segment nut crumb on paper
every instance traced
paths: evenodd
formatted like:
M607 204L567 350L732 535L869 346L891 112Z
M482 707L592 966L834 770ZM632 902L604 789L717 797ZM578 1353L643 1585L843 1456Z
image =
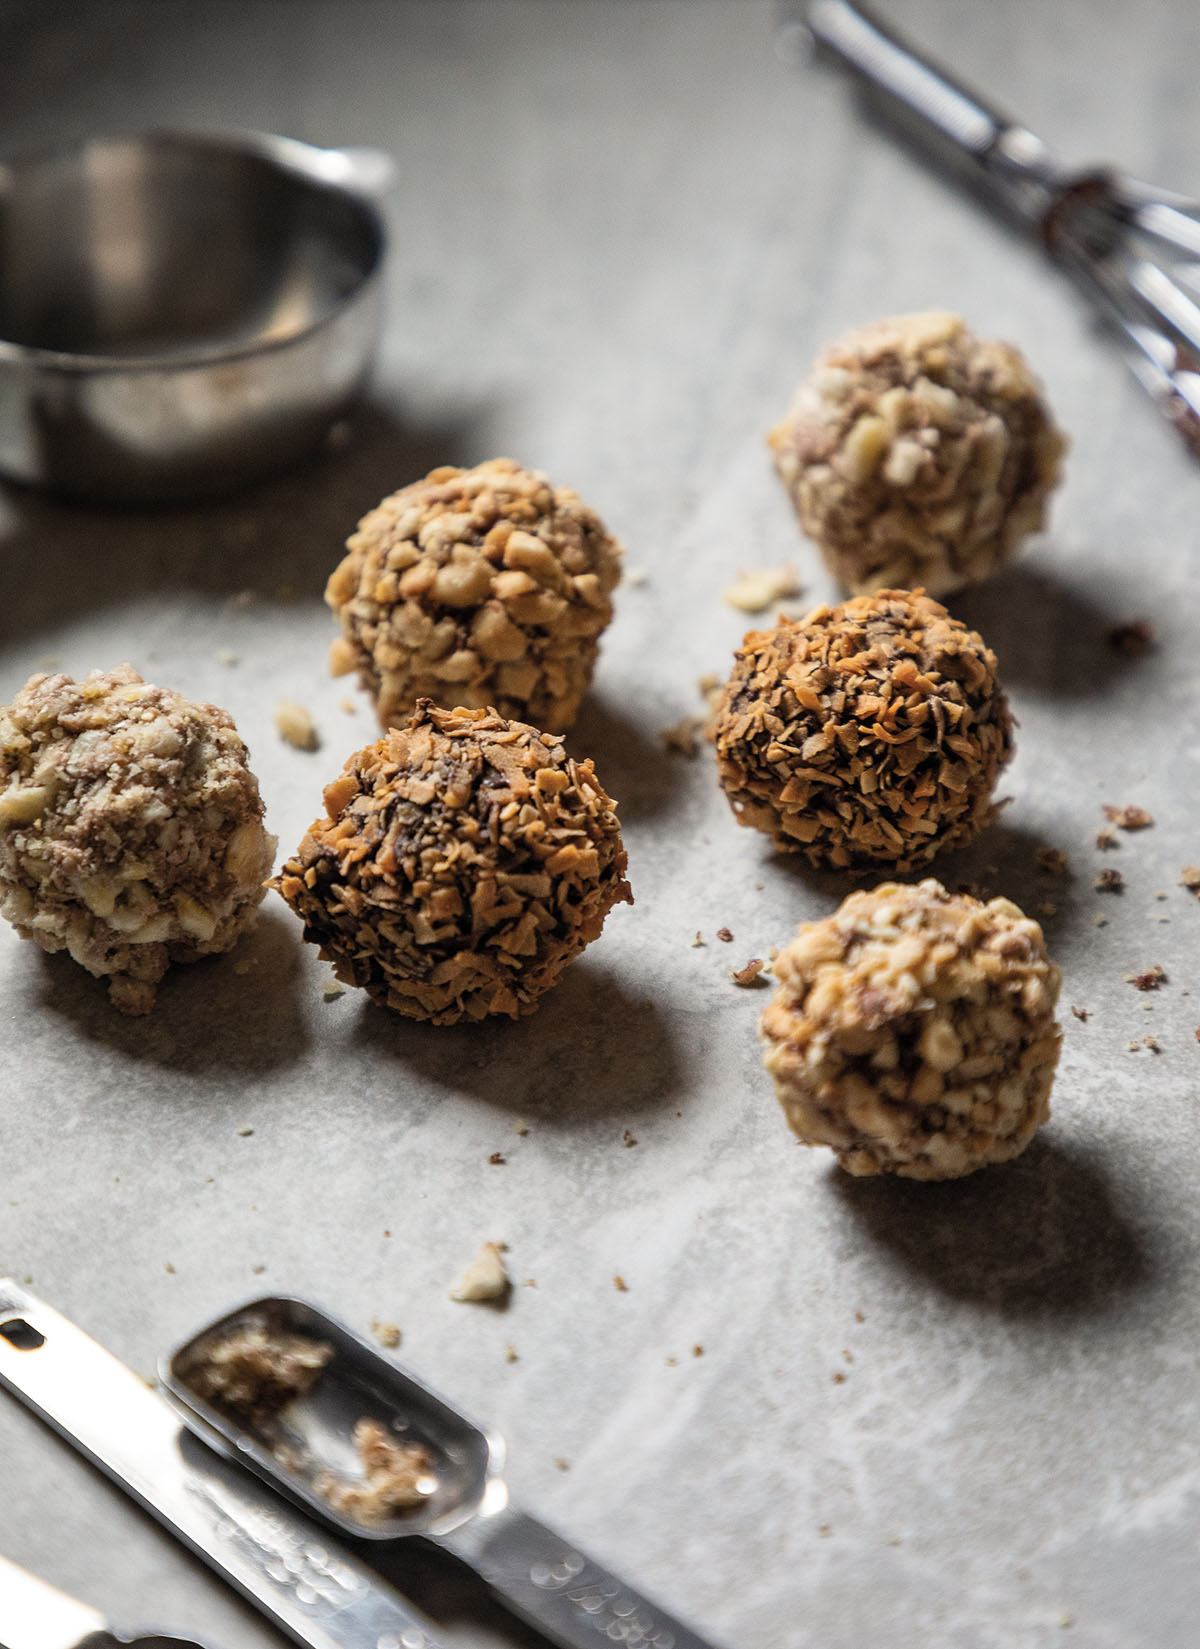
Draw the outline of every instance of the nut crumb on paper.
M1061 850L1051 847L1041 847L1035 851L1035 860L1039 869L1048 874L1057 875L1068 875L1070 869L1068 856Z
M1074 1017L1084 1023L1088 1020L1090 1010L1086 1008L1072 1005L1071 1010Z
M1135 804L1116 806L1105 804L1103 810L1109 821L1120 829L1131 832L1150 827L1155 823L1152 815L1144 808Z
M487 1160L490 1165L506 1165L507 1159L502 1153L497 1151L490 1154Z
M1106 633L1106 641L1111 648L1129 658L1142 657L1155 646L1156 639L1153 627L1148 621L1137 619L1123 622L1110 627Z
M1178 879L1180 884L1200 897L1200 866L1192 865L1187 865L1181 871Z
M613 1276L613 1281L615 1289L620 1292L628 1292L628 1286L623 1276L618 1274Z
M750 614L759 614L780 601L800 596L803 588L794 569L786 564L775 568L740 570L736 581L724 590L723 599L731 607Z
M752 958L744 964L742 968L729 970L730 976L734 983L742 987L751 987L767 983L759 977L763 974L765 964L762 959Z
M506 1298L511 1285L499 1245L490 1241L484 1243L450 1295L453 1300L468 1303L497 1302Z
M402 1343L402 1334L398 1325L390 1321L382 1321L375 1317L371 1323L371 1331L380 1345L387 1349L396 1349Z
M1110 867L1105 867L1099 871L1094 881L1093 886L1096 891L1119 893L1123 892L1125 885L1124 877L1120 871Z
M1154 964L1149 968L1137 974L1126 974L1125 981L1132 984L1140 991L1145 992L1157 990L1168 981L1168 976L1164 968L1158 964Z
M633 1147L638 1144L638 1140L631 1130L626 1128L623 1133L623 1144L627 1147Z
M726 927L722 927L717 930L716 938L725 943L732 943L735 935Z
M285 743L299 750L312 752L319 748L319 737L312 716L306 708L293 701L281 700L276 706L273 719L276 730Z

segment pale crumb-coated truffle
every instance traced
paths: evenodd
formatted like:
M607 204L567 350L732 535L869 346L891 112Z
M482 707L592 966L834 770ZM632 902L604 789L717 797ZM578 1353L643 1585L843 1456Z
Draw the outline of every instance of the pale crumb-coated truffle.
M514 1018L532 1011L575 956L598 935L613 904L632 900L615 806L596 779L592 763L570 760L559 738L484 710L444 710L423 699L407 722L353 757L324 793L326 816L317 820L273 883L305 923L305 938L318 944L342 981L364 988L375 1001L413 1018L445 1024L497 1014Z
M798 621L782 616L772 629L747 633L716 711L713 732L719 778L739 822L769 833L778 849L800 853L816 868L860 870L881 865L901 872L923 867L939 852L965 844L993 816L993 786L1013 751L1013 722L997 674L996 658L980 638L921 591L885 590L834 606L819 606Z
M802 384L788 414L768 435L775 462L805 532L818 546L832 575L855 594L890 586L922 586L938 596L984 578L1011 557L1021 540L1043 526L1048 496L1057 482L1067 442L1045 403L1039 383L1020 353L1008 343L977 338L957 315L936 311L882 320L852 331L824 350Z
M271 867L276 840L263 829L263 803L229 712L147 683L128 665L91 673L81 684L62 674L35 674L0 715L0 911L22 935L51 952L64 949L93 975L108 978L111 1001L126 1014L150 1011L157 984L170 964L228 950L254 918Z
M445 466L390 496L361 521L325 591L342 629L330 652L334 674L354 672L373 696L384 728L402 721L424 696L445 707L489 708L555 733L571 727L593 674L601 634L612 616L611 595L620 577L621 549L595 513L570 489L552 487L545 475L497 458L467 471Z
M1049 1097L1062 1036L1054 1017L1061 973L1046 955L1041 928L1009 900L953 895L931 878L915 886L888 883L850 895L832 916L804 925L773 962L780 987L761 1017L764 1059L790 1127L804 1144L829 1146L852 1175L887 1173L924 1180L953 1178L1018 1155L1049 1116Z

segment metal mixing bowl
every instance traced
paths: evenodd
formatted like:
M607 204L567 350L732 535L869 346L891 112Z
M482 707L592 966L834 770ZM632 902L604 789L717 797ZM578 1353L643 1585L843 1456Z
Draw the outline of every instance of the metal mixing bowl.
M373 152L326 150L266 134L194 134L167 131L93 140L0 162L0 472L82 498L153 504L224 491L293 462L320 441L362 385L378 335L384 229L368 191L388 163Z

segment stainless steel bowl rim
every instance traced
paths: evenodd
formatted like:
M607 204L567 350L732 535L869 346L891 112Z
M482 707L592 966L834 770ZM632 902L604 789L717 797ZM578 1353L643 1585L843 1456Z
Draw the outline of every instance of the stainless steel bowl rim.
M298 180L342 196L357 206L370 230L371 259L355 285L335 306L292 331L277 336L251 339L234 344L194 345L120 356L56 350L0 339L0 363L58 372L98 374L176 372L260 358L293 346L300 340L315 336L358 300L379 277L386 249L386 232L380 211L367 191L320 176L316 165L297 164L306 152L314 158L338 153L278 134L249 130L225 129L156 128L94 135L74 144L49 143L0 159L0 199L5 171L44 157L106 144L160 142L179 143L253 153Z

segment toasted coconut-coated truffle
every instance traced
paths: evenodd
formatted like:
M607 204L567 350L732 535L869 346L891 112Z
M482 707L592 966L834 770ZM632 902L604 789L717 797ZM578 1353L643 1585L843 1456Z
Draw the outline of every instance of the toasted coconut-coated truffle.
M923 866L941 851L965 844L993 816L992 789L1013 748L1013 722L997 676L995 657L979 637L921 591L889 590L814 610L798 621L782 616L772 630L747 633L719 704L714 727L718 774L739 822L770 834L778 848L801 853L817 868L858 869L881 865L904 872Z
M597 781L590 759L579 764L566 756L560 739L484 710L443 710L424 699L406 723L354 756L324 793L325 809L273 884L305 922L305 931L344 982L362 987L378 1002L408 1016L444 1024L496 1014L514 1017L530 1012L575 956L598 935L614 902L632 900L614 804Z
M1060 986L1060 971L1047 957L1040 928L1008 900L952 895L932 878L914 886L889 883L850 895L830 918L805 925L773 962L780 989L762 1015L764 1058L790 1126L804 1144L832 1147L842 1167L855 1175L890 1173L917 1179L947 1179L1017 1156L1049 1116L1049 1096L1062 1038L1054 1014Z
M767 438L803 529L819 545L830 572L852 592L919 583L937 596L986 577L1010 557L1023 538L1043 525L1047 498L1057 481L1067 443L1044 402L1038 382L1020 353L1007 343L977 339L955 314L931 312L882 320L851 332L822 352L788 413Z
M262 828L263 806L245 747L228 712L146 683L129 665L108 672L95 671L79 684L64 674L36 674L0 714L0 911L23 936L52 952L64 949L93 975L108 977L110 998L124 1013L143 1013L153 1006L156 985L170 964L229 949L255 916L276 843Z
M342 631L330 653L334 674L355 672L375 698L383 727L401 723L423 696L445 707L490 708L556 733L571 726L592 676L600 635L612 616L611 594L619 579L621 550L594 512L570 489L554 489L543 474L497 458L466 471L447 466L390 496L361 521L327 587L326 600L338 615Z

